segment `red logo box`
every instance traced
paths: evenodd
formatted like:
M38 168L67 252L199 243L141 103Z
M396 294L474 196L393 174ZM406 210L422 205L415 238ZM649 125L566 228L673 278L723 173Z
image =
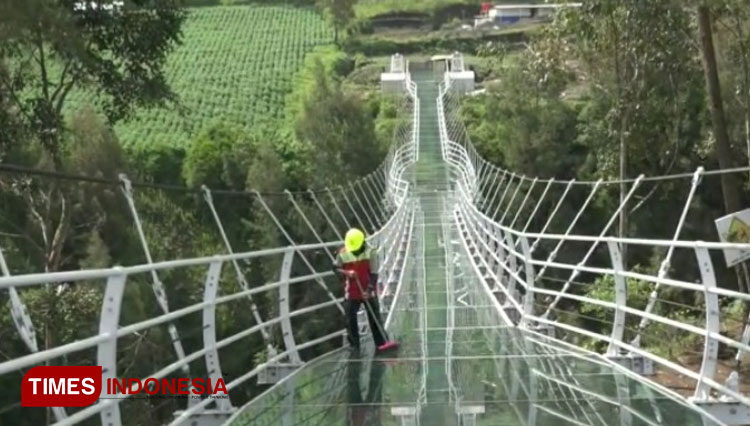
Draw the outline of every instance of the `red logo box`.
M21 392L21 406L26 407L82 407L92 405L100 397L102 386L102 366L38 366L29 370L23 377Z

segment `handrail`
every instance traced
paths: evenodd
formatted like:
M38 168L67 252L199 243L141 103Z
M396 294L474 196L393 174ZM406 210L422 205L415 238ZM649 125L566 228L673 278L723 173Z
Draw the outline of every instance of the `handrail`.
M169 326L172 338L180 339L175 322L193 316L202 316L203 347L190 353L183 353L179 344L176 360L158 368L150 377L162 377L180 369L186 374L190 365L203 359L213 379L222 377L219 351L260 331L268 349L268 360L227 383L230 397L238 398L232 390L277 363L300 363L302 349L318 347L345 334L343 329L319 336L306 336L307 341L296 341L299 337L294 335L291 320L295 318L340 308L343 299L333 296L324 282L334 277L330 265L313 262L314 254L323 251L331 258L331 251L342 244L341 240L323 241L323 233L316 230L296 197L300 192L285 192L293 210L308 227L315 242L296 243L259 191L251 193L290 245L244 252L233 252L208 188L201 188L227 252L195 258L152 261L129 182L123 177L128 205L133 216L148 262L144 264L72 271L10 275L0 252L3 273L0 277L0 290L8 288L14 296L14 311L25 312L22 300L25 289L56 284L87 286L103 292L99 331L78 341L60 342L57 346L36 350L0 363L0 376L87 350L96 349L96 358L89 363L103 366L104 378L117 377L118 345L121 339L136 336L152 327ZM340 233L333 218L342 219L346 227L355 225L349 221L351 216L367 218L370 229L368 240L378 251L385 303L380 308L390 324L394 307L400 298L405 269L411 255L412 233L417 205L410 201L411 185L407 172L418 156L419 118L419 102L416 85L408 73L405 87L410 123L397 127L387 156L375 171L353 182L349 189L354 191L353 203L340 203L328 190L334 213L328 215L314 191L306 192L335 234ZM133 279L150 277L159 282L154 292L164 299L172 291L169 285L161 286L161 279L156 273L180 272L185 276L203 270L203 297L200 301L171 310L163 303L163 311L150 313L132 324L120 325L120 313L125 302L125 289L136 284ZM264 297L279 304L274 318L262 318L251 299L255 322L229 336L217 340L216 307L241 302L247 298ZM102 399L97 403L69 415L63 409L55 410L56 425L75 424L99 413L104 424L121 425L119 406L129 394L117 399ZM281 259L279 278L255 287L250 287L238 262L261 261L269 265ZM187 407L172 421L173 425L182 424L214 403L218 412L231 413L235 402L230 398L222 400L206 399L199 401L189 400ZM323 286L330 299L303 307L292 307L290 292L303 292L311 282ZM230 262L241 288L230 291L231 286L223 286L222 268ZM279 350L271 345L270 334L265 330L280 326L284 346ZM297 272L293 265L301 260L307 270L303 273ZM18 331L27 340L23 328ZM27 327L29 322L16 326Z
M737 351L737 359L750 352L750 342L741 337L722 334L720 328L723 313L718 302L750 302L750 295L720 285L710 253L725 250L750 250L750 244L683 240L678 237L687 211L685 206L674 239L629 238L606 235L607 228L598 236L576 234L572 228L563 234L548 230L549 219L540 233L529 230L530 219L517 228L516 223L524 207L535 200L532 194L534 184L546 183L543 197L547 197L549 187L554 184L565 185L565 190L555 208L556 213L572 185L596 186L622 182L616 181L580 182L519 176L489 163L478 155L455 113L457 103L449 77L439 87L437 103L441 152L453 175L455 204L452 208L454 226L461 231L461 240L471 254L467 257L486 292L494 292L504 304L495 304L498 315L507 316L508 309L514 313L510 318L514 326L532 331L548 328L560 330L563 336L578 336L609 344L605 356L628 354L645 358L666 369L694 380L693 401L713 401L712 392L750 407L750 399L733 386L721 383L717 376L719 343ZM647 333L651 324L685 336L692 336L704 342L699 371L687 368L650 350L627 342L627 318L640 319ZM628 290L635 282L664 286L685 294L684 299L701 300L700 315L695 318L705 324L686 323L679 313L666 308L660 310L640 309L629 304ZM623 264L621 253L628 247L693 251L692 259L682 256L683 268L691 263L700 276L698 284L686 274L668 277L666 273L635 271ZM550 314L558 313L557 300L573 306L589 305L596 308L606 322L605 333L591 331L578 324ZM638 182L683 178L692 184L688 204L695 192L696 175L705 176L707 172L700 172L659 177L643 177L627 180L633 193ZM590 244L589 253L580 261L555 256L563 243ZM611 280L613 299L591 297L591 293L580 293L605 278ZM548 259L534 251L542 244L558 244ZM560 289L550 280L557 272L570 277ZM609 265L589 258L595 251L609 255ZM518 183L513 186L513 179L498 179L498 174L515 176ZM737 170L711 171L712 175L738 172ZM584 283L574 280L586 273ZM525 194L519 195L522 183L526 187ZM534 215L539 208L541 200L535 204ZM512 219L508 225L503 221L507 217ZM498 199L498 191L507 194ZM504 205L504 214L496 216ZM486 194L492 198L487 205ZM652 294L654 300L665 303Z

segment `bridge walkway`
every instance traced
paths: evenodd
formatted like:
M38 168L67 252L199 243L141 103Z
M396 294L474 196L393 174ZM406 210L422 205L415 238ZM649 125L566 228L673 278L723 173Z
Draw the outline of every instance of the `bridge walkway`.
M412 172L413 194L423 213L413 234L421 253L410 259L416 271L406 280L389 332L403 344L397 355L374 356L371 344L364 344L360 356L342 349L311 362L240 409L228 424L247 426L276 425L524 425L528 426L589 425L703 425L702 417L670 396L593 355L561 344L543 335L505 326L476 279L464 275L469 268L457 268L469 255L461 245L450 215L450 183L448 165L442 160L438 130L436 103L438 87L431 73L413 73L420 100L420 125L419 158Z

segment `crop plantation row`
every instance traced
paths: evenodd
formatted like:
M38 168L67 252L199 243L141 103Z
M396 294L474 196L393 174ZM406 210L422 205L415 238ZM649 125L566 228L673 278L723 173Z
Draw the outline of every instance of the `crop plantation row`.
M167 78L180 100L179 108L165 108L137 111L132 120L116 125L116 132L125 146L165 144L185 147L193 135L207 125L219 121L248 128L265 120L282 118L285 98L292 87L294 75L302 65L305 54L317 45L331 43L333 36L332 31L321 17L311 9L267 6L237 6L200 8L192 9L184 26L183 44L170 55L166 69ZM74 107L91 101L90 97L78 94Z

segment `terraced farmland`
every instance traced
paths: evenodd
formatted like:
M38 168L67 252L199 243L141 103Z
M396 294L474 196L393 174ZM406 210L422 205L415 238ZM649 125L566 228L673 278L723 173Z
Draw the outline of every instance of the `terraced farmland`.
M168 79L181 100L183 109L179 111L164 109L141 111L130 121L116 126L116 132L126 146L139 145L168 144L174 146L185 146L193 135L206 125L217 120L248 127L267 119L282 118L285 95L291 90L294 74L301 67L305 54L317 45L331 42L334 34L321 17L311 10L282 7L240 6L236 7L214 7L193 9L184 27L184 43L169 58L167 69Z

